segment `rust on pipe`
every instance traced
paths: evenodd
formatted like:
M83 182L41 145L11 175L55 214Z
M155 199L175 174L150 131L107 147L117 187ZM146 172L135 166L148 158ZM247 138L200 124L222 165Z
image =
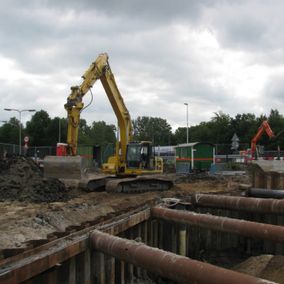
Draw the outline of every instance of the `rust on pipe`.
M192 203L196 206L201 207L205 207L226 209L230 209L234 210L252 212L272 214L284 214L284 200L268 199L257 198L241 197L224 196L220 195L202 194L195 194L192 199Z
M155 248L150 247L144 244L120 238L95 230L91 235L91 243L94 249L105 253L140 267L164 277L178 282L179 283L191 283L200 284L204 283L219 284L238 284L275 283L258 278L212 265L181 256Z
M233 233L244 236L256 238L273 241L280 243L284 243L284 226L279 226L248 221L216 216L208 214L198 214L198 213L181 210L177 210L169 209L159 207L155 207L151 209L152 217L158 218L163 220L187 224L219 231Z

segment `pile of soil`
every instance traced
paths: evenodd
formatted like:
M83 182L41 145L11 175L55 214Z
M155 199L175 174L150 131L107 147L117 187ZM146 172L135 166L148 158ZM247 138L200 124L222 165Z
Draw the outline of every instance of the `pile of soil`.
M32 159L23 157L13 157L1 160L0 161L0 201L12 200L34 202L46 202L65 201L70 199L65 185L57 179L51 178L44 178L41 170L38 166Z
M255 256L249 258L243 262L233 267L234 270L251 275L257 277L276 282L277 283L284 284L284 256L280 255L261 255L259 256Z

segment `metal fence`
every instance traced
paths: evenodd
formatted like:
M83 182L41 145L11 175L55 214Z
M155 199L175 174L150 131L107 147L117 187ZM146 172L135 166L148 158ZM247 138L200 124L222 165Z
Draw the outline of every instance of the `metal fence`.
M30 157L37 157L41 159L42 159L47 155L55 155L56 153L56 147L48 146L38 146L36 147L30 147L27 149L26 149L23 147L22 146L21 152L25 154ZM18 155L19 153L19 145L13 144L4 143L0 143L0 154L2 157L6 155Z
M32 146L27 149L26 150L23 146L21 150L21 151L24 155L38 159L44 159L45 156L50 155L56 155L56 147L54 146ZM19 145L13 144L4 143L0 143L0 157L15 155L19 155ZM113 155L115 151L115 145L113 144L109 144L102 146L100 151L101 151L100 157L96 157L101 160L100 161L96 161L101 164L107 162L108 158L109 157ZM92 148L94 146L82 145L81 144L81 148L84 147Z
M28 155L26 156L42 159L46 156L49 155L56 155L56 147L54 146L38 146L36 147L29 147L26 154Z
M5 156L6 155L15 155L19 153L19 145L14 144L0 143L0 153L1 157Z

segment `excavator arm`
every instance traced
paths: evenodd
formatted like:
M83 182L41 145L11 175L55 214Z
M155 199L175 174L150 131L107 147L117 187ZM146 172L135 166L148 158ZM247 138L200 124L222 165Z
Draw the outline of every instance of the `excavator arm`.
M263 121L256 134L252 139L251 142L251 153L252 157L253 157L256 150L256 145L259 140L264 133L266 133L269 137L270 139L275 138L275 134L274 133L270 127L270 126L267 120L266 120L264 121Z
M97 80L101 77L104 67L107 63L108 58L107 54L100 54L96 61L92 63L88 69L82 77L83 81L80 86L75 86L71 87L71 94L67 97L67 102L64 106L67 111L68 115L68 127L67 134L68 154L74 156L77 154L77 150L78 132L80 120L80 114L84 106L83 99L84 95L89 91Z
M131 118L116 84L115 79L108 62L108 55L105 53L101 53L98 57L95 62L92 63L82 77L84 82L79 86L71 87L71 93L67 99L67 103L65 105L68 115L68 129L67 134L68 154L74 156L77 154L77 149L78 133L80 118L80 114L84 107L83 98L86 93L91 89L97 80L101 80L102 84L110 102L117 118L120 131L120 140L117 144L116 149L116 157L119 157L118 165L122 167L125 162L127 145L132 137L132 131Z

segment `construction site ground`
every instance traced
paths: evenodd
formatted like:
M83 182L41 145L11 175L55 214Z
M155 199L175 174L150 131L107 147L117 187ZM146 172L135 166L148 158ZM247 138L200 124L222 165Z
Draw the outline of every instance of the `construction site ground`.
M238 192L239 184L243 183L247 184L250 180L248 175L238 176L192 178L177 176L171 173L171 177L177 181L176 185L171 190L162 192L151 192L132 194L113 193L101 192L88 192L72 187L64 187L60 182L47 180L43 178L37 168L23 158L19 158L9 165L1 164L0 181L0 249L25 247L28 240L45 239L47 235L54 232L63 231L68 227L82 224L84 222L106 217L111 217L146 204L153 204L164 198L179 198L188 196L195 192L210 192L219 193ZM252 265L245 265L237 267L234 269L257 275L267 275L275 273L284 279L283 273L284 261L283 257L275 259L269 256L262 256L265 261L266 265L257 260L250 259L247 263ZM271 266L272 261L276 261L278 269L277 272L268 270ZM45 198L37 197L41 193ZM42 190L49 192L46 196ZM21 188L25 194L20 194ZM51 187L55 186L56 191ZM20 170L16 168L19 165ZM252 267L250 271L248 267Z
M173 189L163 192L151 192L132 194L97 192L93 192L87 193L80 190L70 189L70 194L74 197L66 201L46 202L16 201L2 201L0 204L0 249L20 247L25 246L25 242L29 240L40 239L46 238L49 233L60 231L64 231L68 226L79 225L84 222L93 220L99 217L113 216L145 204L154 204L163 198L187 196L194 192L205 192L228 191L232 184L225 181L211 180L197 180L189 183L185 182L177 184ZM237 186L234 182L233 187Z

